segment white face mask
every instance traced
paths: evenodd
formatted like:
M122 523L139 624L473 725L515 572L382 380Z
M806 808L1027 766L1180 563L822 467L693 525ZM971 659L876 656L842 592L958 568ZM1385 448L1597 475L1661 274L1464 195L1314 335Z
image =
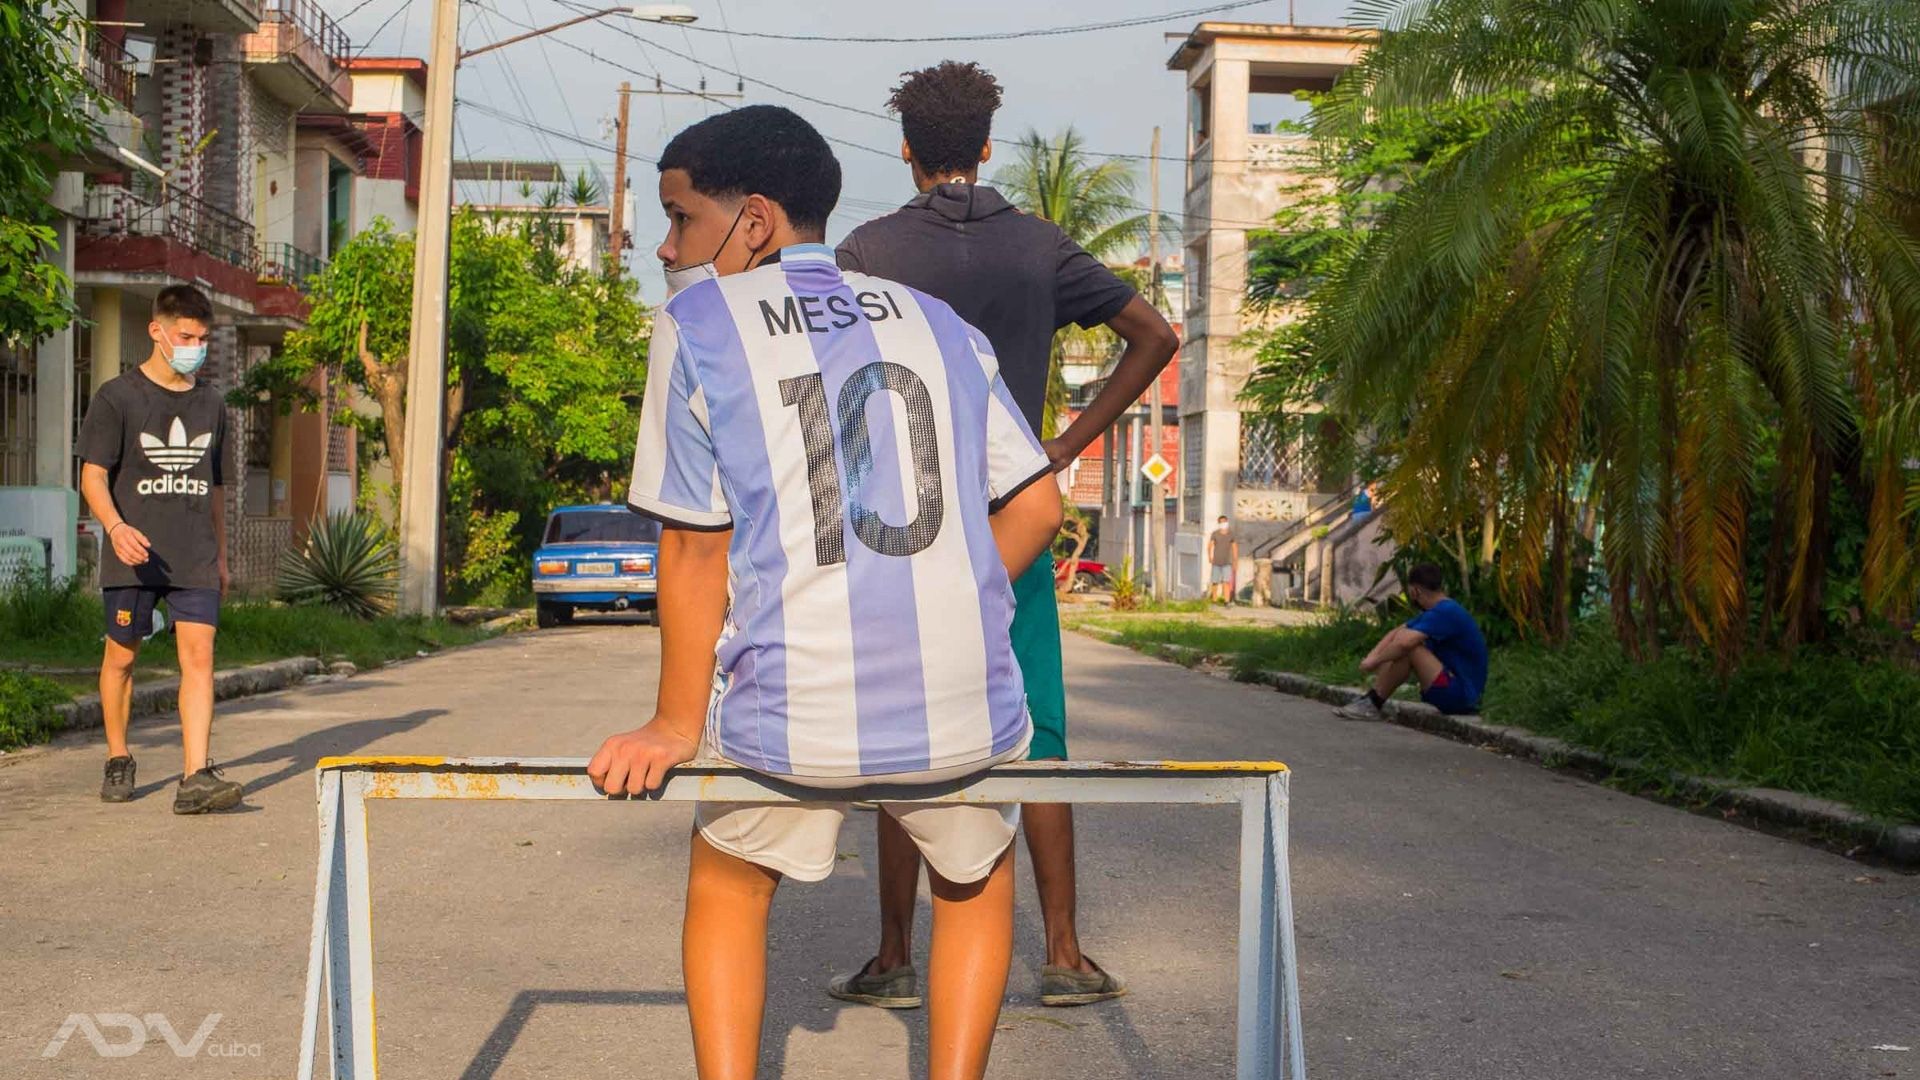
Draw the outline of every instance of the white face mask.
M167 338L170 354L167 359L171 367L178 373L184 375L193 375L204 363L207 356L207 347L204 343L196 345L182 345L174 343L163 327L162 332Z
M675 268L663 268L666 285L666 296L669 300L685 289L701 282L719 277L715 264L718 254L725 248L744 213L744 202L728 231L709 259L703 262Z

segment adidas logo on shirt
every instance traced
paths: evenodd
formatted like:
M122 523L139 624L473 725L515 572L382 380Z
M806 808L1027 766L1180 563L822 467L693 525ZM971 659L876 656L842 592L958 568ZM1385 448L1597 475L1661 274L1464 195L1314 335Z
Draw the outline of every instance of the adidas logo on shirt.
M207 481L184 475L202 460L210 443L212 432L189 439L182 419L175 416L166 441L144 431L140 436L141 446L148 458L164 472L161 476L140 481L135 488L142 495L176 494L185 495L207 495L211 488Z

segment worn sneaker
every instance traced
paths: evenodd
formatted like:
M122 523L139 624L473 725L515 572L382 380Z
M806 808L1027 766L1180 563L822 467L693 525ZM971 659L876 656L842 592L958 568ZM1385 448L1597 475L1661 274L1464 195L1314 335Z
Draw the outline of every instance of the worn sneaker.
M130 755L111 756L106 762L103 782L100 795L102 802L126 802L132 798L135 788L135 761Z
M877 956L853 974L837 976L829 981L827 993L835 999L887 1009L914 1009L922 1006L923 999L919 992L916 969L911 963L887 971L875 973L869 972L877 960Z
M1076 969L1046 965L1041 968L1041 1005L1051 1007L1067 1007L1091 1004L1120 997L1129 992L1122 981L1103 969L1089 957L1083 958L1095 969L1091 972L1083 972Z
M1385 718L1381 708L1367 695L1361 694L1345 705L1334 710L1335 715L1343 719L1358 721L1377 721Z
M244 789L241 784L221 778L222 769L210 761L205 767L182 780L176 795L173 810L175 814L195 814L229 809L240 803Z

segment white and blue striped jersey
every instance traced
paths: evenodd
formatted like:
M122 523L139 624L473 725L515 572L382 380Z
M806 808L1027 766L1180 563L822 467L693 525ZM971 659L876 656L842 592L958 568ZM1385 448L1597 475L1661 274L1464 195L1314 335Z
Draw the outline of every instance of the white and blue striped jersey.
M805 244L786 247L771 265L690 286L657 311L629 500L632 507L678 527L733 530L729 553L729 611L716 651L716 683L705 731L709 745L728 759L767 774L797 777L858 777L965 766L1007 752L1030 730L1021 675L1008 640L1014 600L988 515L1025 486L1050 475L1049 460L1008 393L988 340L937 300L891 281L838 270L830 247Z

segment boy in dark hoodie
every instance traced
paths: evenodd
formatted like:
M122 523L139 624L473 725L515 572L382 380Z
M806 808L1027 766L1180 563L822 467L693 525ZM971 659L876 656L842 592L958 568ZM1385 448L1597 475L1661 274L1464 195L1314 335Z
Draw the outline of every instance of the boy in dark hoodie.
M1064 469L1142 395L1173 357L1179 339L1157 310L1050 221L1021 212L977 176L991 156L990 125L1003 93L992 75L974 64L949 61L905 76L888 103L903 119L902 157L920 194L897 211L856 228L837 249L839 266L904 283L943 300L988 338L998 355L1004 380L1031 429L1041 431L1054 332L1070 324L1110 327L1127 345L1101 393L1064 432L1044 443L1056 470ZM1042 1002L1054 1006L1089 1004L1124 994L1124 985L1081 953L1077 936L1073 818L1070 804L1026 805L1022 816L1045 921L1047 956L1042 972ZM910 838L884 814L880 822L881 943L878 954L863 968L833 980L828 989L835 998L892 1008L912 1008L921 1002L910 946L920 858ZM1064 683L1052 557L1045 552L1014 584L1016 607L1011 633L1034 725L1030 759L1066 759Z

